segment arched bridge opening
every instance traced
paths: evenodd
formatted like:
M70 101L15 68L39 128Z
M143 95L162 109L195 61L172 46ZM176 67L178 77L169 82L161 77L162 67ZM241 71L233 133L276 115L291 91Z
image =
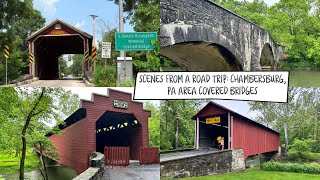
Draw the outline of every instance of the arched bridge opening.
M77 35L68 35L66 36L43 36L38 38L34 43L35 52L37 61L33 63L35 63L35 76L45 80L55 79L59 79L59 75L58 58L63 54L84 54L84 41L81 36Z
M90 68L89 57L91 53L93 37L90 35L60 20L56 20L34 33L28 38L29 44L30 63L29 68L29 72L35 77L45 80L50 80L59 79L60 76L59 71L59 64L58 60L61 55L66 54L84 54L84 61L83 66L84 74L90 74L91 69Z
M140 123L137 119L134 114L126 113L119 112L107 111L96 121L96 151L99 152L104 153L104 149L107 145L107 147L129 147L130 159L138 160L138 157L134 156L138 152L140 152L140 148L137 144L139 140L136 138L142 129Z
M274 55L272 51L272 49L270 45L271 44L266 43L263 47L262 51L261 52L260 63L262 71L263 70L275 70L277 65L275 59L274 60Z
M166 57L170 59L179 65L183 70L188 71L243 71L243 67L238 58L230 51L226 48L220 45L215 43L207 42L195 41L197 42L188 42L180 43L165 47L161 48L160 53L161 55Z

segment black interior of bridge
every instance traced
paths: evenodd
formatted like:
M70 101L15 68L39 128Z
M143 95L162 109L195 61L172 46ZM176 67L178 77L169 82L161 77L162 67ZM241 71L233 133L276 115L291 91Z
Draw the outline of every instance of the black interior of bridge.
M179 65L179 67L185 71L243 71L243 68L239 60L235 55L226 48L218 44L209 42L187 42L185 43L178 43L168 47L161 48L160 53L163 56L173 61Z
M202 149L213 148L217 148L218 150L218 146L217 137L219 136L224 137L224 149L228 149L228 128L225 127L228 127L228 114L223 114L221 115L211 116L203 117L199 118L199 147ZM206 124L206 118L214 117L218 117L216 116L220 116L221 120L221 122L216 124Z
M35 42L35 53L36 57L35 72L36 77L39 77L39 79L48 80L57 79L59 78L58 69L58 58L63 54L84 54L84 43L82 38L78 35L72 35L70 36L49 36L39 37Z
M107 111L100 117L96 123L96 151L99 152L104 153L104 147L107 146L113 146L130 147L131 141L137 140L132 134L142 126L133 114L123 113L117 112Z

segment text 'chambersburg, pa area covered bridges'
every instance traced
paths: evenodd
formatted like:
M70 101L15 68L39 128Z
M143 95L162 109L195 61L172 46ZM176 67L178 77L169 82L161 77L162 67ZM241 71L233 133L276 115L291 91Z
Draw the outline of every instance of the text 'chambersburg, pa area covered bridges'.
M161 49L160 54L176 62L183 70L192 71L257 71L266 68L271 70L275 69L284 53L284 47L277 44L266 30L236 14L228 10L209 0L160 0L161 11L160 12L161 19L160 26L160 39Z

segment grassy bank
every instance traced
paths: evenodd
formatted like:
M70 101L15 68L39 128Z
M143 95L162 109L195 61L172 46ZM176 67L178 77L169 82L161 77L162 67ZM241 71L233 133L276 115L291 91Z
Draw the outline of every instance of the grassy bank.
M318 180L320 179L320 175L309 174L297 173L277 172L271 171L264 171L256 169L247 169L245 172L241 173L231 173L218 175L206 176L199 177L185 178L182 179L186 180L212 180L216 179L223 180L251 180L249 179L258 180L271 180L269 179L276 180ZM160 178L164 180L168 180L170 179L166 179Z
M20 157L16 157L13 155L8 155L0 154L0 173L7 172L11 172L18 171L19 169L20 161ZM27 171L37 169L39 162L38 158L36 155L36 154L31 153L27 153L26 157L25 166L25 171Z

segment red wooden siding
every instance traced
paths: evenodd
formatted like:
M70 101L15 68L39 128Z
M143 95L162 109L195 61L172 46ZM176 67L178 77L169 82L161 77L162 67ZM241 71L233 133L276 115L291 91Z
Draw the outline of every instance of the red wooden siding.
M62 134L58 135L52 135L49 137L53 144L57 148L57 152L60 154L60 158L59 162L64 165L73 168L78 174L86 170L88 166L88 157L89 153L96 151L96 121L108 110L117 112L130 113L134 114L142 127L134 131L131 137L133 140L130 145L130 154L132 159L139 160L140 156L140 147L149 147L148 119L151 115L150 111L143 110L143 103L132 101L131 94L115 90L109 89L108 88L109 96L93 94L92 101L81 100L81 107L86 109L86 118L77 122L62 130ZM113 108L113 99L128 101L128 109Z
M218 104L213 102L209 102L206 106L197 113L192 119L196 120L198 116L199 117L203 117L212 116L216 115L229 113L234 118L230 118L230 125L231 133L230 131L231 141L231 145L230 147L235 149L240 147L244 152L244 156L245 160L248 156L269 152L278 151L280 144L280 135L276 132L241 115L233 111Z
M234 148L242 148L244 152L244 159L245 159L249 156L268 152L277 151L278 151L280 144L280 139L279 134L268 129L260 126L256 124L248 122L247 120L244 120L237 117L233 117L232 139L233 147Z
M142 147L140 151L140 164L159 164L160 162L160 160L159 151L157 147Z
M95 130L96 126L95 124L99 117L106 111L113 111L117 112L130 113L134 114L138 121L140 122L141 126L135 133L134 140L131 145L130 153L133 155L133 159L139 160L140 153L140 147L148 147L149 145L148 123L148 119L151 115L151 112L143 110L143 104L141 103L132 101L131 94L121 92L114 90L109 90L109 97L103 96L104 95L93 94L93 102L84 100L82 102L82 108L87 108L87 118L88 122L87 127L87 135L88 139L87 146L87 154L96 150L96 135ZM121 109L113 107L113 100L115 99L122 100L128 102L128 109Z
M129 165L130 154L129 151L129 147L107 147L107 145L104 149L105 160L105 164L109 166L125 166Z
M55 147L59 155L59 163L60 163L75 170L78 174L86 170L88 165L88 153L85 151L86 149L87 136L86 131L87 121L84 119L62 130L62 133L57 135L51 135L49 138L52 142Z

